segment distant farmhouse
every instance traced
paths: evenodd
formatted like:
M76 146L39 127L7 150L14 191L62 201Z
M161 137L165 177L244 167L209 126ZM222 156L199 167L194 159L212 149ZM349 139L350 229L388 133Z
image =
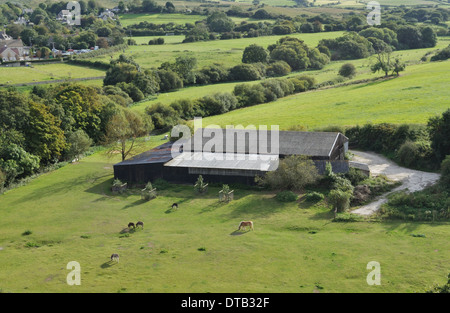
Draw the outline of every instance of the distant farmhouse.
M19 25L25 26L30 25L34 25L34 23L32 23L27 19L25 17L21 16L22 17L18 17L18 18L15 22L14 20L14 24Z
M72 14L71 14L70 10L61 10L58 14L56 20L60 21L64 23L71 19L72 18Z
M334 172L339 173L349 172L349 162L345 159L345 155L348 150L348 138L337 132L312 132L278 131L278 153L274 153L272 140L276 134L272 131L262 132L258 130L248 130L232 129L232 136L228 137L224 130L215 130L223 133L219 137L224 139L222 144L211 146L211 142L218 134L205 134L204 129L199 129L191 138L180 143L178 141L174 143L169 142L129 159L114 165L114 177L128 183L145 183L160 178L170 182L179 183L194 183L201 174L207 182L254 184L256 176L262 176L268 171L276 169L279 160L292 155L307 156L314 161L319 173L323 173L327 162L331 162ZM172 150L178 151L177 155L173 155Z
M4 29L0 34L0 58L3 62L16 61L23 60L29 57L30 48L24 45L21 39L14 39L10 36L6 34Z
M70 10L62 10L58 13L57 18L57 20L67 20L67 18L71 16Z
M108 9L105 10L97 17L105 21L107 21L109 19L115 20L115 15L113 11Z

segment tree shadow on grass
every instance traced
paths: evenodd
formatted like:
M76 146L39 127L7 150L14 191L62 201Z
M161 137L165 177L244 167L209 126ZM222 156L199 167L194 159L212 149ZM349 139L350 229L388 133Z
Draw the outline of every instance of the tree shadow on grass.
M334 216L334 212L330 210L325 210L317 212L313 215L314 216L308 217L312 220L317 220L326 222L330 222L333 220Z
M43 198L48 197L55 195L61 194L65 194L72 189L77 189L77 187L85 185L87 183L91 183L110 175L110 174L101 175L97 176L89 174L90 175L85 175L71 178L69 177L65 180L56 182L52 184L48 184L43 187L39 188L35 188L31 191L27 193L26 197L22 197L17 200L16 203L31 202L39 200ZM104 184L106 182L103 182L85 191L95 188ZM55 174L53 172L48 174Z
M390 77L384 77L376 78L375 80L366 82L362 82L358 84L357 84L351 88L353 90L371 86L380 84L388 81L395 78L397 78L393 76L388 76Z
M146 199L140 199L138 200L137 200L132 203L128 204L121 209L126 209L136 206L143 204L149 201L145 200Z
M277 213L286 209L290 204L286 203L282 203L277 201L272 198L262 197L259 194L254 197L251 195L242 197L238 202L234 200L228 203L227 205L231 206L231 212L227 213L225 217L230 218L251 219L266 217Z
M218 202L214 202L214 203L203 208L202 208L198 214L200 214L212 212L219 208L221 208L227 205L227 202L223 202L217 201Z
M90 193L94 194L98 194L104 196L111 196L116 195L112 193L111 189L113 182L113 180L115 179L111 178L110 179L90 187L84 191Z
M434 224L430 222L409 221L399 220L384 220L382 224L385 228L386 229L386 233L396 232L400 232L409 233L416 230L425 224L430 226Z

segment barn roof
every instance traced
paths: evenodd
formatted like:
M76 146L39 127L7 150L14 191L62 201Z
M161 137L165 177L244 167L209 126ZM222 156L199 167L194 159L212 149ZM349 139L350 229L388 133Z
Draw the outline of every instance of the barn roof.
M10 40L0 40L0 46L3 47L8 46L6 47L15 48L19 48L24 47L23 42L21 39L12 39Z
M190 139L183 143L182 153L173 159L172 150L173 142L168 142L117 164L114 166L156 163L167 163L166 166L191 167L250 169L260 169L262 163L254 162L254 157L260 155L269 155L278 159L278 155L302 155L314 157L328 157L341 136L344 142L348 141L347 137L337 132L309 132L287 131L279 131L279 152L274 151L270 148L277 146L271 140L276 138L276 132L268 131L266 135L258 130L250 130L234 129L230 132L234 137L234 145L227 147L227 142L225 129L199 129ZM245 157L241 160L235 157L234 161L227 160L217 161L218 154L229 155L234 154ZM193 139L197 135L202 135L199 130L206 130L199 142L203 144L199 147L195 146ZM225 139L215 146L211 141L219 139L221 135ZM268 145L267 149L259 144L259 138ZM233 143L232 139L229 143Z
M264 171L275 170L278 165L278 155L269 155L263 156L256 154L245 154L223 153L193 152L183 152L172 160L166 163L165 166L176 167L201 168L218 169L250 170L259 171Z
M337 143L340 136L342 136L343 142L347 142L348 138L337 132L309 132L287 131L269 131L265 132L258 130L232 129L199 129L184 147L184 151L202 151L213 152L246 153L269 154L277 153L271 149L272 147L276 149L276 142L274 141L278 132L279 139L278 145L280 155L301 155L323 157L329 156L334 147ZM201 137L203 141L199 140L200 146L195 141L197 136ZM218 144L214 145L213 140L218 140ZM230 139L227 142L227 135ZM203 136L200 132L203 131Z
M127 160L121 162L115 165L134 165L138 164L159 163L165 163L171 160L172 158L171 150L172 146L172 142L167 142L157 147L145 152L135 156Z

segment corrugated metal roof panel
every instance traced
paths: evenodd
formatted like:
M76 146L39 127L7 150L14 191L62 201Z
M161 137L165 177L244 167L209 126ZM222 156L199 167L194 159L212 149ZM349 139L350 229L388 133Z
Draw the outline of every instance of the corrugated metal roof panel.
M279 159L278 155L268 155L246 154L211 153L199 152L184 152L172 160L166 163L165 166L174 167L205 168L228 169L265 171L274 170L277 168Z
M231 129L199 129L188 141L184 147L184 151L222 152L233 153L274 154L278 148L278 154L283 155L295 155L318 156L327 157L334 146L340 133L334 132L309 132L287 131L267 131L264 137L264 132L259 130ZM206 130L207 133L202 136L200 132ZM346 137L342 135L345 141L349 141ZM200 145L195 141L199 138Z
M166 163L172 159L172 155L171 150L173 143L171 142L167 142L157 147L145 152L135 156L129 159L116 164L116 166L125 165L141 164L154 163Z

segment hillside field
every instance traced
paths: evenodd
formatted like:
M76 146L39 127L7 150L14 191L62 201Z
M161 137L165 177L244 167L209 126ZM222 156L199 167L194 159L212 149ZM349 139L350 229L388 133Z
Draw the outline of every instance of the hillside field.
M119 140L110 131L138 128L139 120L125 108L112 107L106 96L95 102L93 91L84 99L74 92L79 101L53 101L51 92L40 100L34 95L24 98L24 105L17 109L13 103L4 102L2 114L8 121L2 143L7 149L1 149L0 222L0 293L294 293L422 293L446 282L450 271L450 221L435 221L435 203L425 196L433 221L383 219L376 215L367 217L351 214L353 207L336 219L332 210L330 191L338 185L308 187L294 192L299 198L292 202L281 202L275 198L279 191L250 186L230 185L235 199L227 203L218 201L222 184L210 184L207 194L196 194L193 185L151 181L157 189L157 197L149 201L141 199L142 185L131 186L121 195L110 191L114 180L113 166L121 161L119 150L107 154L107 147L95 146L76 162L70 162L74 155L64 150L58 160L35 159L51 169L62 162L60 168L17 181L5 177L23 177L27 172L14 170L33 161L31 153L40 153L34 146L46 148L60 139L74 147L83 140L71 132L84 128L98 145ZM430 117L440 115L450 108L450 60L431 63L430 58L437 50L450 46L450 36L439 36L437 46L430 48L394 51L391 55L407 65L398 77L383 77L384 73L372 73L375 55L364 59L332 61L321 69L292 72L287 77L306 75L314 77L320 87L269 102L202 119L203 127L279 125L280 130L290 129L321 130L328 126L352 126L370 123L426 124ZM213 64L220 64L228 69L242 63L243 50L251 44L267 47L287 35L182 43L185 35L164 36L164 45L148 45L149 40L163 36L131 37L138 43L116 52L86 59L108 63L122 54L133 59L143 70L159 68L163 62L174 62L179 56L191 56L197 59L196 71ZM182 13L188 8L227 10L235 5L251 13L262 7L273 14L313 16L324 13L340 19L346 14L363 16L367 0L311 0L313 6L299 8L294 0L260 0L259 7L251 0L215 1L175 0L176 14L126 14L119 16L123 27L145 21L157 23L193 23L205 19L208 15L189 15ZM103 89L104 70L61 62L13 68L0 67L0 89L14 84L19 92L29 93L37 82L52 89L58 80L81 79L75 83L96 88L95 93L115 92L110 99L121 103L119 87L138 97L136 89L149 90L150 83L138 73L139 67L123 66L118 77L130 78L131 83ZM142 114L148 106L160 103L167 106L176 100L199 98L217 93L232 93L237 84L259 84L261 81L236 81L217 84L189 86L169 92L155 94L130 105L129 109ZM136 140L134 155L166 143L165 133L158 129L150 133L150 127L137 134L120 134L126 138L148 134ZM341 37L344 31L313 33L295 33L286 36L302 39L310 48L316 47L320 40ZM415 5L450 7L439 0L377 0L384 6ZM381 265L381 285L367 284L369 262L376 261ZM81 286L72 286L67 283L71 260L81 265ZM347 80L337 75L344 63L353 63L357 75ZM237 231L239 222L253 220L254 230ZM112 9L121 0L95 0L99 4ZM323 200L307 201L306 193L321 192ZM34 7L44 0L13 0ZM144 222L144 228L129 229L128 222ZM249 18L231 17L237 23L255 21ZM74 27L67 30L67 36L76 36L79 31ZM117 264L109 259L114 252L121 256ZM425 150L427 142L424 138L417 147ZM98 113L102 101L109 105ZM130 124L118 124L125 118L130 120ZM37 122L41 116L48 124ZM22 151L14 141L23 143ZM162 6L167 0L155 0ZM172 203L178 203L178 209L172 209ZM153 116L156 125L160 116ZM61 0L46 0L47 4ZM44 24L38 30L45 33Z
M159 45L146 45L130 46L125 52L126 57L132 56L136 62L140 64L143 68L159 67L164 62L173 62L179 56L186 55L195 56L199 66L204 66L219 63L230 67L241 63L243 50L248 46L252 44L257 44L264 47L275 43L281 38L286 36L270 36L224 40L205 41L188 43L174 42L170 40L171 36L163 36L168 39L169 44ZM343 35L343 32L322 32L324 33L301 34L292 34L289 36L301 39L310 47L315 47L321 39L330 38L335 38ZM107 62L111 59L110 55L89 59L91 60L99 60ZM113 54L116 59L123 51ZM141 43L140 37L132 37ZM148 43L149 37L145 37L144 43ZM174 36L177 40L181 36ZM153 37L158 38L159 36Z
M404 123L419 124L425 124L430 117L440 114L450 107L447 87L450 83L450 77L447 73L450 69L450 61L444 61L410 66L400 77L381 81L306 92L286 97L276 101L232 111L223 115L210 117L203 120L204 125L217 124L222 126L239 124L246 125L279 125L281 130L296 125L306 126L310 129L331 125L361 125L367 123L389 123L400 124Z
M57 63L55 64L49 64L35 65L28 67L0 67L0 84L5 84L9 85L18 84L23 84L44 81L94 77L98 77L105 76L105 71L91 68L63 63Z
M146 202L141 200L138 189L130 190L121 195L112 195L110 188L113 179L112 166L118 159L109 159L100 151L75 163L38 177L26 185L0 195L0 269L0 291L5 292L290 292L298 293L325 292L421 292L435 284L441 284L447 275L450 252L447 248L450 229L448 223L383 222L369 221L342 223L331 222L332 214L326 202L308 203L303 201L286 204L278 202L270 192L235 189L235 200L227 204L219 203L217 195L220 188L212 187L205 196L196 195L190 185L171 185L168 189L159 191L156 199ZM369 261L378 261L381 267L382 278L380 286L370 286L365 282L369 271L366 267ZM71 261L78 261L81 267L81 286L68 286L66 264ZM255 231L236 232L240 220L254 220ZM128 222L144 221L144 229L129 233L125 232ZM147 148L161 144L161 135L147 142ZM110 263L109 257L113 252L121 255L119 264ZM174 202L179 202L179 210L172 210L169 206ZM426 238L414 237L410 234L425 234ZM253 277L250 281L241 277Z
M198 21L206 20L207 16L203 15L176 13L169 14L165 13L140 13L138 14L123 14L119 15L119 19L122 26L125 27L143 22L158 24L166 24L170 23L179 24L185 24L187 23L194 24ZM244 21L249 22L266 22L273 23L275 20L268 20L247 18L233 17L229 17L237 24L238 24Z
M340 87L327 90L319 90L295 95L272 102L227 113L223 115L206 118L205 122L222 125L236 121L245 124L253 124L261 122L269 122L274 119L283 127L287 127L300 124L311 127L321 127L330 125L347 125L362 124L370 120L366 118L372 113L364 116L364 112L354 112L352 105L341 106L349 100L335 100L335 94L339 98L345 98L347 94L340 91L344 89ZM393 97L407 101L412 94L399 92L399 90L411 88L419 99L423 96L428 96L421 104L423 110L416 112L397 110L399 115L390 117L390 121L396 121L398 116L407 116L416 122L425 123L429 114L439 114L449 106L448 97L445 97L445 89L438 89L448 82L445 72L449 70L450 62L430 63L424 63L419 60L428 52L446 47L450 42L450 38L440 37L438 44L435 48L395 51L392 57L398 57L407 64L406 71L401 73L401 77L393 81L394 87L382 92L386 98ZM199 98L205 95L221 92L232 92L235 86L243 82L231 82L211 85L187 87L179 90L160 94L133 105L132 109L137 111L144 112L145 108L157 103L168 105L173 101L185 98ZM289 77L301 74L312 76L320 83L336 78L340 67L345 63L353 63L357 70L357 76L344 82L349 83L382 77L382 73L371 73L370 66L374 61L373 56L365 59L342 61L334 61L327 65L321 70L316 70L290 73ZM372 103L371 112L379 110L379 114L382 114L389 104L384 102L373 104L372 102L379 95L370 97L366 83L352 86L344 87L358 95L358 99L368 98L366 103ZM329 108L335 109L339 105L339 113L347 117L343 120L333 120L334 113L325 118L315 115L319 111L325 114ZM280 103L284 107L284 103L289 103L289 113L278 112ZM421 75L425 75L429 83L417 88L421 81ZM443 99L439 101L434 101L431 95L437 91L437 96L441 95ZM384 88L385 84L391 84L391 82L384 82L379 85L378 93ZM256 82L244 82L249 85ZM254 115L255 112L263 112L261 114ZM379 120L385 120L381 115Z

